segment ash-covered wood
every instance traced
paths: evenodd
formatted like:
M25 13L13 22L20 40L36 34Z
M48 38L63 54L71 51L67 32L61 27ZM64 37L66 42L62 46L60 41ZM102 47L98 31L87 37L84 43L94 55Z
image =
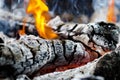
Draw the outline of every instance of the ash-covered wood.
M93 23L86 24L70 23L65 23L62 21L61 21L59 17L54 18L53 20L49 21L48 25L52 27L56 32L57 33L58 33L60 37L61 35L62 40L63 38L66 39L70 39L74 41L81 42L86 45L90 47L91 49L95 50L103 55L106 52L110 50L114 50L116 47L117 42L118 44L118 39L120 31L119 27L114 24L110 23L103 22Z
M89 46L92 49L98 52L102 55L106 52L111 51L109 50L114 50L116 47L117 42L118 44L118 38L120 31L119 27L114 24L110 23L103 22L93 23L86 24L72 23L65 23L62 21L61 21L59 17L57 17L53 19L48 22L48 25L54 29L57 34L62 38L60 39L69 39L74 41L81 42L85 45ZM38 34L36 30L34 25L29 23L15 22L14 23L14 27L17 26L17 29L14 31L17 32L24 24L25 26L26 35L27 34L39 35ZM7 33L7 35L11 35L9 34Z
M2 41L1 40L0 47L0 66L4 71L4 67L11 67L10 70L12 70L13 73L11 74L14 76L21 74L25 74L29 75L38 70L40 71L40 74L44 74L46 71L51 70L53 71L58 70L59 72L59 67L64 66L72 66L73 68L77 66L79 66L85 64L90 61L94 59L98 56L96 52L93 51L93 53L91 52L92 53L87 52L84 46L80 43L71 41L72 40L57 40L59 39L53 40L47 40L37 37L31 35L29 36L20 36L22 37L18 40L12 39L14 38L9 38L6 36L2 34L1 33L0 37ZM7 73L9 73L8 71Z
M22 36L18 39L17 40L14 38L10 38L5 35L1 33L0 34L0 76L7 77L15 77L21 74L29 75L33 74L35 74L31 76L38 75L39 75L51 72L58 71L63 71L62 75L65 77L61 77L61 73L51 73L49 78L47 75L37 79L43 80L48 79L52 79L54 78L55 80L60 79L71 79L71 75L75 75L79 70L79 69L75 70L75 72L71 71L70 72L70 76L67 76L69 71L64 71L64 70L70 69L73 68L78 67L80 68L80 75L81 74L87 73L91 75L102 76L106 77L106 75L102 75L96 71L96 74L95 71L95 67L99 69L100 68L95 66L98 65L99 59L96 61L86 65L88 67L80 67L82 65L86 64L86 63L95 59L109 51L115 50L116 47L119 42L118 40L119 36L119 27L113 24L103 22L86 24L70 23L66 23L62 22L58 17L49 22L48 25L52 27L54 30L60 37L59 39L49 40L43 39L39 37L36 37L32 35L28 35ZM31 34L35 31L34 25L30 24L32 25ZM18 26L21 26L25 23L17 23ZM29 28L29 23L24 25L27 26L25 27ZM51 77L51 74L55 76L56 77ZM111 72L110 75L112 74ZM7 75L10 74L12 75Z
M82 79L83 77L87 78L87 76L95 75L94 78L97 78L92 80L105 80L103 79L108 80L118 80L120 79L119 75L120 77L120 66L119 68L120 64L120 47L118 48L115 50L106 54L100 58L95 60L94 61L87 64L83 66L78 68L72 69L62 72L56 72L40 76L34 78L33 80L83 80L85 79ZM100 76L99 78L96 76ZM85 80L89 80L90 79L86 79Z

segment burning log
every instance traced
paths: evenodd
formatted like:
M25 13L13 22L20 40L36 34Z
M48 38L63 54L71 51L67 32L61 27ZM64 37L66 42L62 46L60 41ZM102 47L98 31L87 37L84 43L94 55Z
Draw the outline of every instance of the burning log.
M91 62L81 67L69 70L62 72L56 72L40 76L34 78L33 80L62 80L60 79L65 80L80 80L84 79L86 80L86 79L82 77L88 75L102 76L102 77L98 79L98 77L93 77L96 78L95 80L119 80L120 72L119 73L120 69L120 58L119 60L120 54L120 47L115 50L107 54L106 54L102 57L93 61L94 62ZM104 79L102 78L103 76L104 78Z
M62 39L69 39L74 41L81 42L86 45L90 47L92 49L100 53L101 53L102 56L105 52L112 50L114 50L116 48L116 44L118 43L119 32L120 34L119 30L119 27L114 24L110 23L101 22L95 23L84 24L72 23L65 23L62 21L61 21L59 17L54 18L53 20L49 21L48 25L52 27L56 32L59 36L61 36Z
M62 22L58 17L54 19L50 21L49 21L48 25L52 27L60 37L59 39L52 40L48 40L37 37L30 35L21 36L20 39L17 40L12 38L9 38L3 34L0 33L0 53L1 51L0 60L0 68L2 73L3 71L3 74L11 74L11 76L15 76L15 77L21 74L32 75L30 74L36 73L34 74L38 73L43 74L56 71L62 71L64 70L73 68L78 67L87 63L88 62L93 60L97 58L101 55L105 54L107 52L115 49L118 43L119 33L119 27L116 26L116 25L109 23L99 22L101 23L90 24L66 23ZM17 24L19 25L23 25L22 22L21 24ZM29 27L26 23L25 26ZM6 70L10 68L10 72L9 70ZM12 71L12 75L11 73Z
M64 23L64 22L60 20L61 19L57 17L55 18L50 21L49 21L47 25L48 25L53 28L55 32L59 35L61 39L69 39L77 42L81 42L85 45L86 45L92 49L98 52L102 55L106 52L113 50L116 48L116 44L118 43L119 29L119 27L114 24L110 23L101 22L95 23L86 24L70 23ZM25 25L26 29L25 31L27 31L26 34L29 34L38 35L36 29L35 31L34 25L26 23ZM18 26L22 26L25 24L23 23L17 23Z
M12 39L7 37L2 34L1 34L0 38L1 42L0 47L0 54L1 52L0 59L0 68L3 73L5 69L8 69L3 67L9 67L13 75L11 76L15 76L21 74L25 74L30 75L34 72L38 70L40 70L40 74L43 74L47 72L45 71L51 70L53 71L60 70L59 66L60 67L64 66L68 66L70 67L67 68L72 68L69 66L75 67L86 64L88 62L98 57L97 53L93 51L91 53L87 52L85 47L80 43L71 41L72 40L47 40L37 37L31 35L29 36L23 36L18 40Z

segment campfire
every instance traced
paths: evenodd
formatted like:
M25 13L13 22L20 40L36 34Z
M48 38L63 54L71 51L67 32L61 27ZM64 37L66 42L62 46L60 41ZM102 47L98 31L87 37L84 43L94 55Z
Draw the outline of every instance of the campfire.
M118 18L115 11L115 1L113 0L108 1L108 6L105 20L90 22L93 21L90 17L93 18L94 15L91 11L91 16L89 15L83 16L80 10L79 0L72 1L72 0L61 1L57 0L49 1L51 0L30 0L18 1L11 0L8 3L6 0L2 2L7 8L1 7L0 12L4 14L0 14L0 71L0 79L17 80L80 80L84 79L87 80L91 79L100 80L119 80L119 75L120 75L119 71L120 61L119 56L120 58L120 45L119 36L120 32L119 23L117 20ZM90 8L94 0L90 0L86 6L83 6ZM81 19L81 22L77 21L79 15ZM70 6L73 2L75 6ZM17 14L16 11L19 12L19 10L21 14ZM57 12L57 8L58 10L64 12ZM76 13L71 10L77 10ZM90 19L88 21L86 24L86 19ZM15 8L16 4L20 5ZM68 3L63 2L69 2ZM23 8L21 9L18 8ZM25 15L20 15L23 14Z

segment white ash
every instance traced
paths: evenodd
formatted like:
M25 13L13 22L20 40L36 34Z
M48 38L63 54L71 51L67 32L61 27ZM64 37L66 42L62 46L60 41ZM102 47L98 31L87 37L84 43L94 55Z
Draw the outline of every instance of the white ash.
M53 28L55 31L61 38L61 39L65 38L63 39L69 39L80 42L84 42L83 43L91 48L89 44L89 42L92 42L99 47L103 48L104 49L113 50L115 49L118 42L118 38L120 33L120 31L119 27L114 24L110 23L103 22L91 23L87 24L71 23L64 23L59 19L61 18L57 17L53 19L49 22L48 26L49 25L53 25L50 27ZM61 24L59 23L53 24L56 22L62 22ZM52 27L53 26L55 27ZM96 48L97 50L97 47Z
M48 69L50 67L45 64L47 64L57 67L71 64L76 62L76 64L81 63L85 63L90 61L90 56L88 52L86 51L85 50L84 46L80 43L74 42L70 40L47 40L37 37L30 35L31 36L24 35L26 36L22 36L19 40L14 40L9 42L10 37L9 39L8 37L8 42L7 40L5 44L4 42L2 43L0 45L1 56L0 59L0 66L6 66L10 65L16 71L13 71L13 75L26 74L30 75L31 74L36 71L44 67L45 65ZM4 41L4 39L2 40Z

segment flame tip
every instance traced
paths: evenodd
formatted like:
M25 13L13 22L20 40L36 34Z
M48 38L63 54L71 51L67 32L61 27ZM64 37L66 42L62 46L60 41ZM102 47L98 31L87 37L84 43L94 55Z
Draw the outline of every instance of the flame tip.
M26 12L29 13L33 14L34 17L36 22L35 25L36 23L36 28L38 32L38 34L42 37L46 39L52 39L58 37L56 33L54 33L52 29L50 27L46 26L46 20L50 20L48 19L50 16L48 14L49 9L48 8L45 4L45 0L30 0L27 8Z

